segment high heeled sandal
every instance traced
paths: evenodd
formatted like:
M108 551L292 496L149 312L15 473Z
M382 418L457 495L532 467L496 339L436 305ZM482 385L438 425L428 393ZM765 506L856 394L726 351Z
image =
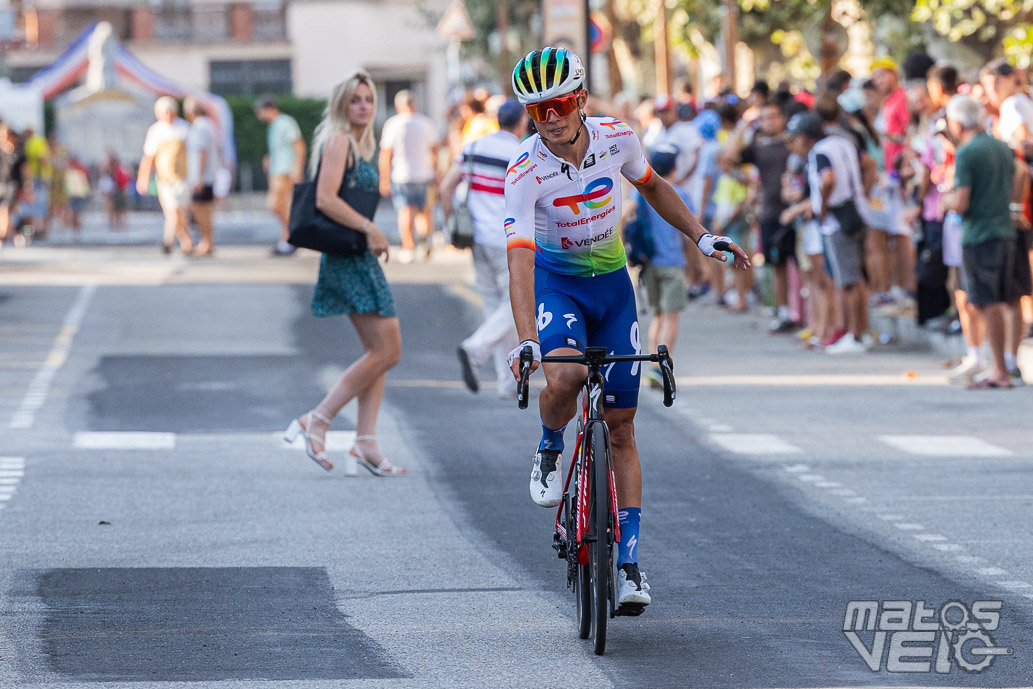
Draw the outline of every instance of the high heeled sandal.
M324 437L314 435L307 430L311 427L313 417L329 425L330 420L314 410L307 413L305 427L301 426L300 419L294 419L284 433L284 440L291 444L299 435L303 436L306 455L327 471L333 470L333 466L325 450L326 443ZM324 447L323 451L316 453L311 445L313 440L318 442Z
M386 458L378 465L369 460L358 448L357 442L363 440L373 440L377 437L374 435L356 436L356 443L351 449L349 453L355 460L358 464L362 466L375 476L387 477L394 476L401 476L406 474L406 469L392 465Z

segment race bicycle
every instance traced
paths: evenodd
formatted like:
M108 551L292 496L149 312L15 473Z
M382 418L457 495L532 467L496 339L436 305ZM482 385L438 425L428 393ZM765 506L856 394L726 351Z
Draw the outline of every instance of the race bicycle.
M671 357L666 345L659 345L655 354L635 355L609 355L605 347L587 347L583 356L543 356L542 363L575 363L587 366L587 374L580 398L582 411L578 424L578 434L556 519L553 546L561 560L567 563L567 587L575 593L578 630L581 639L593 638L595 654L601 655L605 652L607 619L620 615L636 616L643 612L643 606L617 606L613 548L620 540L620 527L617 515L617 497L609 436L603 413L604 366L625 362L651 362L659 365L663 382L665 406L670 407L676 398L676 388ZM528 382L533 355L531 347L526 345L521 352L521 372L518 393L518 408L525 409L528 404Z

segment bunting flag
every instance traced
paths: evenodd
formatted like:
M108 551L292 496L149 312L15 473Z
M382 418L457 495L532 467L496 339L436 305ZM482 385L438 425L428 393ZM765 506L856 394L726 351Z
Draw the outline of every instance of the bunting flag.
M180 99L191 96L201 103L214 123L218 134L224 167L235 168L236 160L232 114L226 100L214 93L189 89L149 68L119 43L115 52L115 70L121 77L156 95L167 95ZM94 22L76 38L54 62L35 73L27 82L40 90L45 100L50 100L82 80L88 69L90 39L98 24Z

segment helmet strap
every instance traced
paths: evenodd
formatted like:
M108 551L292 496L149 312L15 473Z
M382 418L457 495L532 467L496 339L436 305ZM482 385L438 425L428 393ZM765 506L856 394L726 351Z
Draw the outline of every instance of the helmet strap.
M579 138L582 131L585 127L584 123L586 119L584 113L579 110L579 114L581 119L581 122L577 131L573 138L567 142L567 145L573 145Z

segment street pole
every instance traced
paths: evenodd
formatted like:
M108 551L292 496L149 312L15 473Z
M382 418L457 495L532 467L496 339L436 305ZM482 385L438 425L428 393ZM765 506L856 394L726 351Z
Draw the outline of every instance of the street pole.
M670 64L666 10L665 0L659 0L659 6L654 21L654 51L655 55L656 89L656 94L670 94Z
M497 31L500 38L499 47L499 67L500 81L505 91L508 86L512 68L513 67L508 49L509 15L509 0L499 0L496 6Z
M736 48L738 41L738 34L737 29L739 8L738 7L738 0L724 0L723 13L724 24L723 28L724 46L724 66L725 86L735 91L737 83L736 64Z
M584 0L584 15L585 19L584 26L584 36L585 54L583 57L586 70L585 87L591 94L592 88L592 73L591 64L592 60L591 49L591 4L590 0Z

